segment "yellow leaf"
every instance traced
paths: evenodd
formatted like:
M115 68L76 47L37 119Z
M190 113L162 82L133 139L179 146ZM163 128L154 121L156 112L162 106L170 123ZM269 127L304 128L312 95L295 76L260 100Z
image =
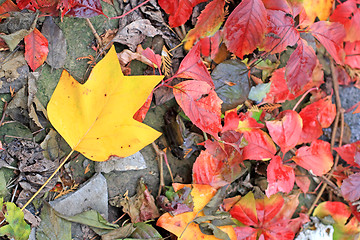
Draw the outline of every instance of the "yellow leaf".
M307 15L311 23L315 21L316 16L321 20L323 21L327 19L330 15L332 8L332 7L334 0L304 0L303 3L304 8Z
M108 53L93 69L86 83L82 84L78 83L68 72L64 70L57 86L47 107L49 120L54 127L70 146L74 150L78 151L88 158L95 161L106 161L110 156L115 155L121 157L125 157L133 154L152 142L162 134L148 126L133 119L133 116L146 100L155 86L162 80L163 76L124 76L121 70L117 55L113 46Z

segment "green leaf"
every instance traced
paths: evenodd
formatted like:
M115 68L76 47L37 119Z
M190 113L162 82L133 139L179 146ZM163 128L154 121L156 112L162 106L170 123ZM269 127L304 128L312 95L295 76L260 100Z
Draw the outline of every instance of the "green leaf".
M199 226L202 233L209 235L213 235L217 238L225 240L230 240L230 239L227 233L218 228L214 225L210 223L201 223Z
M147 224L143 222L140 222L133 225L137 228L135 230L130 236L131 238L144 239L162 239L162 237L154 227L149 224Z
M44 205L41 211L41 215L40 216L42 220L36 232L36 239L39 240L71 240L71 223L57 216L57 212L46 202L44 202Z
M203 210L204 214L207 215L214 215L217 210L218 210L220 205L222 204L224 199L226 195L226 192L228 185L226 185L224 186L218 190L214 197L207 203Z
M14 203L10 202L5 202L6 208L6 213L4 214L6 221L8 224L0 228L0 236L2 236L6 235L10 238L13 238L17 240L27 240L29 237L31 230L30 226L24 221L24 214L19 207L17 207ZM0 198L1 206L3 205L3 198Z

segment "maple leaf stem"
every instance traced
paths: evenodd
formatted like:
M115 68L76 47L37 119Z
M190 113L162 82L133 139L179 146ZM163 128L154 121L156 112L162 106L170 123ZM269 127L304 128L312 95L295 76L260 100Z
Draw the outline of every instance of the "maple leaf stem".
M291 110L296 111L296 109L306 96L307 94L314 90L316 90L319 88L315 87L313 88L312 88L306 91L296 104L293 108L293 109Z
M137 9L149 2L151 0L147 0L145 1L132 9L125 13L121 15L116 17L112 17L110 18L111 20L116 19L118 19L124 17Z
M23 211L32 201L40 192L52 179L65 163L69 158L75 150L73 148L72 150L67 156L61 163L53 173L47 180L37 191L25 204L21 209Z

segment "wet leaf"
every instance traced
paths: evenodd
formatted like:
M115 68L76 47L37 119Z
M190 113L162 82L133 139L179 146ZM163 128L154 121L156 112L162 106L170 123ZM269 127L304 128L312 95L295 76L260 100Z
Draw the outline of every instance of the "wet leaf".
M234 9L228 18L224 26L223 33L225 43L229 51L233 52L237 56L242 59L244 55L251 53L255 50L262 41L266 30L266 10L261 0L244 0Z
M333 157L331 153L330 147L330 143L320 140L316 140L311 143L310 147L306 146L300 148L296 151L296 155L291 159L294 161L300 166L310 171L317 176L321 176L329 171L333 165Z
M179 83L175 86L173 91L177 102L184 111L184 112L190 119L193 123L203 131L216 137L221 130L221 105L222 101L218 97L215 92L210 85L203 81L190 80Z
M215 90L219 97L223 102L222 109L223 107L223 111L235 108L239 105L245 102L248 96L250 89L249 85L249 81L248 70L245 64L238 60L227 60L216 66L211 75L215 85Z
M49 51L46 61L51 67L56 69L61 68L64 66L67 53L67 51L66 53L67 47L66 40L61 29L55 24L52 18L53 17L46 17L42 27L42 34L47 38L49 46L48 45Z
M270 196L279 192L289 193L293 188L295 180L295 174L293 168L289 166L283 164L281 158L278 156L276 156L270 160L270 163L267 168L267 174L268 186L266 190L266 193L267 197L271 197Z
M47 107L49 119L54 127L73 149L81 153L91 160L100 161L104 161L113 155L124 157L135 153L159 137L160 133L145 125L133 119L133 116L146 100L154 87L164 76L123 76L114 47L112 47L109 52L94 68L87 82L82 85L72 78L68 72L64 71Z
M281 150L284 154L297 145L302 132L302 128L303 124L300 115L296 112L292 110L287 110L282 112L277 116L276 120L270 121L266 121L266 125L269 131L269 133L275 143L280 146Z

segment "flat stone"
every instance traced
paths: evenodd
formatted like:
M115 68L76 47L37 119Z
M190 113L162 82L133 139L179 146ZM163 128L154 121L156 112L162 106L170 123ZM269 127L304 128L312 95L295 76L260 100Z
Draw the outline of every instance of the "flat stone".
M87 210L92 209L97 211L106 219L108 219L108 196L107 183L105 177L101 173L97 173L80 187L77 191L68 194L55 200L50 202L50 204L55 210L64 215L68 216L72 216L78 214Z
M112 156L108 161L102 162L96 162L95 167L95 171L98 172L108 173L115 170L116 171L122 171L137 170L146 169L146 164L145 160L143 156L140 152L136 152L136 153L128 157L123 158Z

